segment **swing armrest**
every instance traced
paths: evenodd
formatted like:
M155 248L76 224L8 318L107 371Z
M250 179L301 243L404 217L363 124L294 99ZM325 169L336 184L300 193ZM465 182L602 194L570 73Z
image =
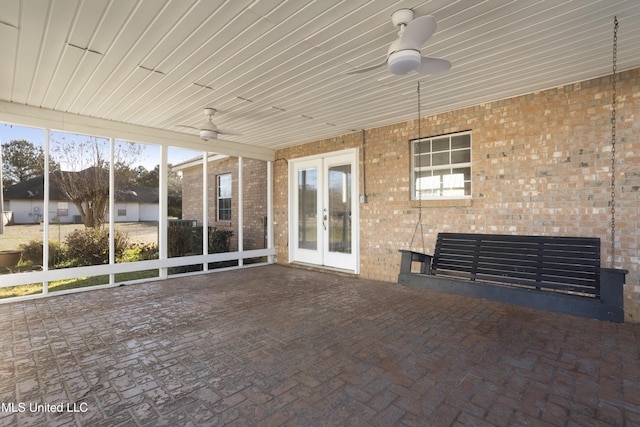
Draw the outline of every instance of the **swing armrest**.
M431 274L431 262L434 256L427 254L410 250L402 249L398 251L402 254L400 270L400 274L410 274L412 269L412 264L414 261L420 263L420 274Z

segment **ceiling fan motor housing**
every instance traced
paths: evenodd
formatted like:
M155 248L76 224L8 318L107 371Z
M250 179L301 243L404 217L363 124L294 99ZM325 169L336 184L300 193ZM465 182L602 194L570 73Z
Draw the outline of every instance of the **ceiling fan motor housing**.
M407 49L390 53L388 60L388 68L391 73L395 75L402 75L416 70L421 65L421 55L420 51Z
M401 9L396 11L392 15L392 22L395 27L399 27L401 25L406 25L414 19L414 14L413 10L409 9Z

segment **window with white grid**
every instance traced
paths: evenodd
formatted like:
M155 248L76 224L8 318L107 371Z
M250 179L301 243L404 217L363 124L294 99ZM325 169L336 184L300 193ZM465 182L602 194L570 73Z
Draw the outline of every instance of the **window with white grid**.
M411 142L412 164L412 200L454 199L471 198L471 131L453 134L419 139Z

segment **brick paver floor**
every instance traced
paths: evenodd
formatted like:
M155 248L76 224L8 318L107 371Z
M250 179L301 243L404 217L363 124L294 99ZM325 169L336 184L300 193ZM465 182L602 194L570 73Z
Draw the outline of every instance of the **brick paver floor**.
M0 305L0 426L27 425L153 426L220 425L297 426L426 426L510 426L640 426L640 326L604 322L372 281L273 265Z

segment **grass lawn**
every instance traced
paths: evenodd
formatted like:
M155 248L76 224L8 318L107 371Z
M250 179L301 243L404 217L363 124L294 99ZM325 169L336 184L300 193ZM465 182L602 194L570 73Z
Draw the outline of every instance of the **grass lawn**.
M19 249L19 244L25 244L33 240L42 241L44 233L41 224L18 224L5 226L4 234L0 235L0 250L12 250ZM116 223L115 228L127 235L131 242L148 243L153 242L157 242L158 236L158 226L157 222L138 222ZM49 224L49 239L57 241L64 242L68 234L77 229L83 229L85 225L79 224Z
M48 286L49 292L53 292L107 284L110 278L105 274L100 276L86 277L50 282ZM0 299L5 298L30 295L37 294L42 292L42 283L32 284L0 288ZM153 278L158 277L158 270L147 270L134 272L117 274L115 279L116 283L148 278Z

